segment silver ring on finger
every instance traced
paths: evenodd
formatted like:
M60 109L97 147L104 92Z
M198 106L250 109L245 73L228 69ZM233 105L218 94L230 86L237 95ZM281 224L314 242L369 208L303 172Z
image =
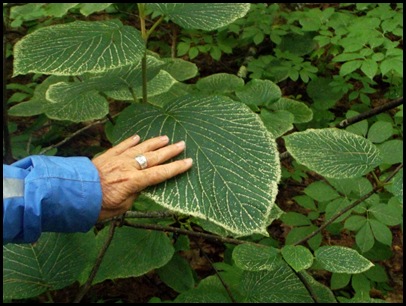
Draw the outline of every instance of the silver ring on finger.
M145 156L141 154L140 154L136 156L135 159L140 166L142 170L147 168L148 165L147 160Z

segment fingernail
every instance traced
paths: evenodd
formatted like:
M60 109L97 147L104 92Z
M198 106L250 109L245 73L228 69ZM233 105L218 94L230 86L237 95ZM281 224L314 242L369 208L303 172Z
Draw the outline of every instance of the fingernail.
M193 159L191 158L186 158L188 159L184 159L184 162L187 163L185 164L189 166L193 164Z
M181 140L183 141L179 141L177 144L176 142L176 146L181 148L185 148L185 141Z
M165 136L161 136L160 139L163 141L168 141L169 140L168 136L164 135Z
M138 141L140 138L140 136L136 134L136 135L133 136L133 140Z

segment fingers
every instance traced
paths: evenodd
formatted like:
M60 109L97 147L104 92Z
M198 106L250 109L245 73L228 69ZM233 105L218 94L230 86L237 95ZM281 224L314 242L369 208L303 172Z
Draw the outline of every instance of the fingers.
M160 164L176 156L182 152L185 148L185 142L183 141L178 142L178 143L167 146L166 146L155 151L149 152L147 152L143 154L145 157L147 161L147 167L149 168ZM141 169L140 165L136 162L137 169Z
M130 148L133 147L138 144L140 140L140 136L138 135L134 135L121 142L107 151L106 153L113 155L118 155L124 152Z
M144 177L143 182L144 186L140 186L143 188L160 183L186 171L192 167L193 162L191 158L175 161L167 164L155 166L156 167L146 169L142 171Z
M129 154L133 154L133 156L137 155L138 154L143 154L147 152L154 151L168 144L169 140L168 136L159 136L144 141L128 151Z

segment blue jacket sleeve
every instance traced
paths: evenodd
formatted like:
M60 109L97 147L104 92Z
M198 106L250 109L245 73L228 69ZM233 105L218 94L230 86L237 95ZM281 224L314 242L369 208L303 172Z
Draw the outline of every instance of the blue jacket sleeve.
M42 232L86 232L95 224L101 209L102 193L98 171L90 160L85 157L30 156L10 165L3 165L3 245L7 243L29 243L37 241Z

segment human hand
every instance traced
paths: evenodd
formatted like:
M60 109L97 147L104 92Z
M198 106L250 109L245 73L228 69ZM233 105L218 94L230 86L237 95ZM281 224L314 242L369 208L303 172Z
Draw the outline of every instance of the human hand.
M192 166L192 158L175 161L164 165L160 164L178 155L185 149L185 145L184 141L169 145L167 145L170 139L166 136L162 136L153 138L140 143L140 137L137 135L123 141L92 160L99 173L102 191L103 195L102 200L102 208L98 219L99 221L123 214L130 209L134 201L142 190L149 186L157 184L186 171ZM147 168L142 170L140 165L134 158L140 154L144 155L147 160Z

